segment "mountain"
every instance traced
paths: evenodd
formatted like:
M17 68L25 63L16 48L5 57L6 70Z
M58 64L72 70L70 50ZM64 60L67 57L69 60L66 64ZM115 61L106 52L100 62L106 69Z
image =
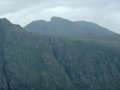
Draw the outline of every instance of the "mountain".
M0 74L0 90L119 90L120 88L120 39L116 37L100 37L96 38L92 37L86 37L78 39L70 39L54 37L52 36L42 35L38 33L28 32L18 25L15 25L11 23L6 19L0 19ZM68 22L70 21L65 21Z
M75 37L82 36L86 36L84 35L89 36L89 35L98 36L107 36L115 34L115 33L105 28L93 23L84 21L77 21L75 22L71 21L58 17L52 17L50 21L46 21L42 20L34 21L29 24L23 28L29 31L38 33L38 32L42 34L43 35L61 36L70 36L68 37L75 36L73 37L77 36Z

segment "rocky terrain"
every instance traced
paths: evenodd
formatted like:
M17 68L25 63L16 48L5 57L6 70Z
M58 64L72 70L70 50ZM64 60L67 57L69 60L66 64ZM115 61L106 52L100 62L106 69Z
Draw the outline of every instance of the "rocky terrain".
M120 88L120 39L119 35L112 32L106 29L105 30L102 28L103 31L99 31L104 34L104 36L100 34L98 36L98 29L97 34L94 32L94 38L93 36L88 35L88 33L85 33L78 37L77 35L77 38L71 37L72 34L71 35L67 32L70 36L70 37L57 37L53 34L47 34L31 32L27 30L24 29L18 25L15 25L10 22L6 19L0 19L0 72L1 70L0 77L0 90L119 90Z

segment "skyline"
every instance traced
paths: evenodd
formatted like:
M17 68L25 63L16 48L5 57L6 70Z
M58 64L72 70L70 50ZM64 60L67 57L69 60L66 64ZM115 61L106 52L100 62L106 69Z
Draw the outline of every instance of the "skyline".
M115 32L120 33L120 28L119 24L120 18L120 5L119 7L120 1L118 0L113 0L92 0L91 1L85 0L73 0L75 1L69 0L33 0L35 1L29 0L25 0L27 1L21 0L22 1L14 0L1 0L0 3L0 16L1 18L5 18L9 19L12 23L17 24L21 24L19 25L24 26L32 21L37 20L45 20L49 21L51 17L55 16L71 20L72 21L79 21L83 20L91 22L96 23L111 30Z

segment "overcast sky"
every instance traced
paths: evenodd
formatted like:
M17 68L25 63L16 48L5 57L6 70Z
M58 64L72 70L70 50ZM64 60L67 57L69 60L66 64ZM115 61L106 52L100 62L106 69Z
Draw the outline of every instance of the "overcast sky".
M51 20L49 19L53 16L56 16L72 20L73 21L77 21L84 20L92 22L94 22L105 27L109 28L109 29L114 31L120 33L120 0L0 0L0 17L2 18L4 17L9 19L12 23L19 24L22 26L24 26L32 21L40 19Z

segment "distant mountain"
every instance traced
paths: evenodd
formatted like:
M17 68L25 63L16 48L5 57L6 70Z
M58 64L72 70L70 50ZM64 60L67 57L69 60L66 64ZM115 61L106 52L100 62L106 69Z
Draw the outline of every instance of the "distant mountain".
M70 39L53 37L53 36L42 35L38 33L35 33L24 30L23 28L18 25L15 25L11 23L6 19L0 19L0 90L120 90L120 38L115 37L84 37L77 39ZM72 23L66 20L63 22L67 22ZM55 20L57 19L53 19L51 22ZM57 20L61 22L61 18L60 20ZM45 21L40 21L43 22Z
M38 32L44 35L62 36L82 36L86 35L87 36L91 35L98 36L107 36L115 34L115 33L105 28L93 23L84 21L77 21L75 22L71 21L58 17L53 17L52 16L51 21L46 21L40 20L31 22L31 23L24 27L24 29L28 30L27 31L35 32L39 33Z

